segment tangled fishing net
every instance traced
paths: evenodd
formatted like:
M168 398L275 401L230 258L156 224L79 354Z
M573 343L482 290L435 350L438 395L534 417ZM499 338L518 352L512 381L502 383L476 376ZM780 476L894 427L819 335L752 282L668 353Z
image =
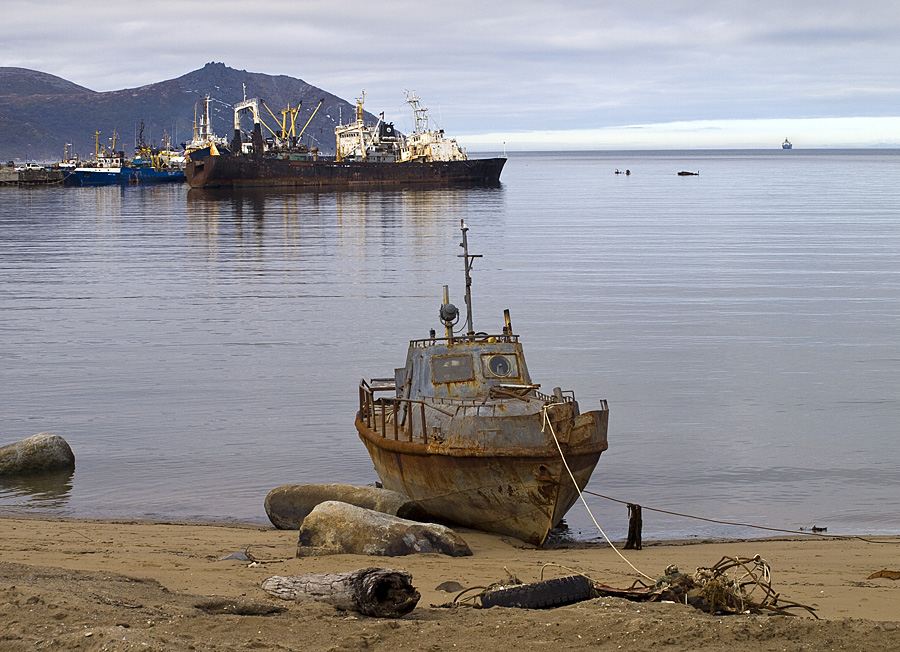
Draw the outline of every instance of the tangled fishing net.
M714 566L707 568L699 568L691 575L681 574L675 566L669 566L663 577L658 580L655 590L647 591L648 598L660 601L667 600L691 605L708 613L759 613L766 611L793 616L789 609L802 609L817 617L812 607L781 599L778 593L772 588L770 566L757 555L751 558L737 558L725 556Z

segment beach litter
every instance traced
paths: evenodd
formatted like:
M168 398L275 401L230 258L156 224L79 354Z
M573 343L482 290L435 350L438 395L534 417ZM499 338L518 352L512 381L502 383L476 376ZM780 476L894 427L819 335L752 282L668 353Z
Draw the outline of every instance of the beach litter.
M725 556L712 567L700 567L692 574L681 574L676 565L670 565L655 586L647 586L639 580L627 589L618 589L595 583L595 589L600 596L617 597L638 601L671 602L689 605L709 613L735 614L761 613L766 611L782 615L797 615L789 609L801 609L818 619L813 607L782 599L771 586L771 569L767 563L757 555L751 558Z
M700 567L692 574L682 574L675 565L669 565L654 586L637 579L629 588L616 588L592 580L583 574L526 584L519 582L512 574L506 583L498 583L485 587L471 587L462 591L452 602L441 606L452 607L460 604L485 608L500 606L535 609L553 608L599 597L616 597L639 602L667 602L688 605L712 614L755 614L766 612L783 615L797 615L790 610L803 610L818 619L813 607L785 600L772 588L770 566L757 555L750 558L725 556L712 567Z
M867 577L867 579L885 578L893 580L900 580L900 571L885 570L881 570L874 573Z

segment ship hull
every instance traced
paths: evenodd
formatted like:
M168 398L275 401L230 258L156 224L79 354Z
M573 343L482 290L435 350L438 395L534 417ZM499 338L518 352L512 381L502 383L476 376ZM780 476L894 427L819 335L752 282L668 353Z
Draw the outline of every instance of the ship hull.
M125 178L122 170L117 168L110 169L76 169L66 177L66 184L72 186L91 186L110 185L123 183Z
M558 449L550 436L541 432L541 417L539 413L519 420L518 424L484 422L470 425L473 436L468 447L438 442L404 441L403 431L394 440L388 425L386 437L378 430L377 419L369 422L358 415L356 426L385 488L406 494L437 519L481 530L514 537L538 546L545 542L551 529L559 523L587 484L602 452L607 448L608 411L594 411L557 421L558 438L575 483L564 465ZM521 433L528 431L542 441L538 444L517 445L504 435L510 428Z
M155 169L151 167L143 167L139 168L130 168L128 171L127 182L132 184L149 183L183 183L185 179L184 171L179 169Z
M184 172L180 170L169 169L159 170L150 167L141 168L122 167L124 168L108 170L77 169L66 177L66 184L73 186L90 186L149 183L183 183L185 179Z
M187 183L194 188L277 187L317 190L359 190L413 187L478 186L497 186L506 158L472 159L457 161L410 162L372 162L321 160L292 160L247 156L221 155L191 158L188 162L185 172Z

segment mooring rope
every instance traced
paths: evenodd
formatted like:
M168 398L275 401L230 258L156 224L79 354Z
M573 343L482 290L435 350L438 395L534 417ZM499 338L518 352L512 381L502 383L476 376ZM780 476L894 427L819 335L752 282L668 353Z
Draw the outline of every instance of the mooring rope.
M592 521L608 544L624 562L640 575L654 583L656 582L656 578L651 577L637 568L616 548L597 521L588 505L578 484L568 464L549 417L549 408L555 405L564 405L562 404L553 403L549 404L545 404L542 408L543 419L542 432L544 432L544 425L548 426L559 453L564 466L569 475L582 503L587 511Z
M660 509L641 505L642 509L675 516L719 524L751 528L795 535L802 535L836 539L854 539L873 544L900 544L900 541L878 541L855 535L833 535L807 530L794 530L757 525L753 524L715 519ZM633 503L590 491L584 489L584 493L618 503L628 505Z
M895 540L887 541L879 541L856 535L831 535L813 531L783 529L746 523L722 520L686 514L642 505L641 508L660 513L686 518L694 519L718 524L751 528L781 533L806 535L829 539L853 539L872 544L891 544L900 545L900 541ZM612 543L598 523L584 498L583 494L587 494L622 504L629 505L634 503L586 490L582 491L578 486L566 460L548 414L548 409L555 405L565 405L560 403L550 403L542 406L543 422L550 427L550 432L556 445L562 461L588 513L598 530L606 541L628 565L643 576L648 577L629 562Z

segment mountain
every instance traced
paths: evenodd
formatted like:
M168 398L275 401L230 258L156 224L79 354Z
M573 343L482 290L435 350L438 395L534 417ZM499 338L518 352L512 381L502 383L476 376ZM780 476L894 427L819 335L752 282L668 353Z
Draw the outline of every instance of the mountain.
M216 134L230 138L233 133L233 104L247 98L259 97L281 121L283 109L303 103L295 121L297 131L303 128L321 99L325 100L304 133L303 143L318 147L325 154L334 152L334 128L342 116L345 123L355 116L356 106L297 78L254 73L230 68L221 63L212 62L199 69L174 79L135 88L108 92L96 92L50 74L20 68L0 67L0 162L11 160L55 161L62 159L66 143L70 144L69 151L87 159L94 151L94 133L100 131L100 143L108 146L115 129L119 137L116 148L131 154L143 123L143 138L149 145L160 146L165 133L176 146L192 138L195 116L201 109L203 97L210 95L211 126ZM261 107L263 121L276 131L278 122ZM367 122L376 120L372 114L366 113ZM243 125L245 130L250 128L249 121Z
M90 90L53 75L21 68L0 68L0 96L19 95L46 95L80 93L94 93Z

